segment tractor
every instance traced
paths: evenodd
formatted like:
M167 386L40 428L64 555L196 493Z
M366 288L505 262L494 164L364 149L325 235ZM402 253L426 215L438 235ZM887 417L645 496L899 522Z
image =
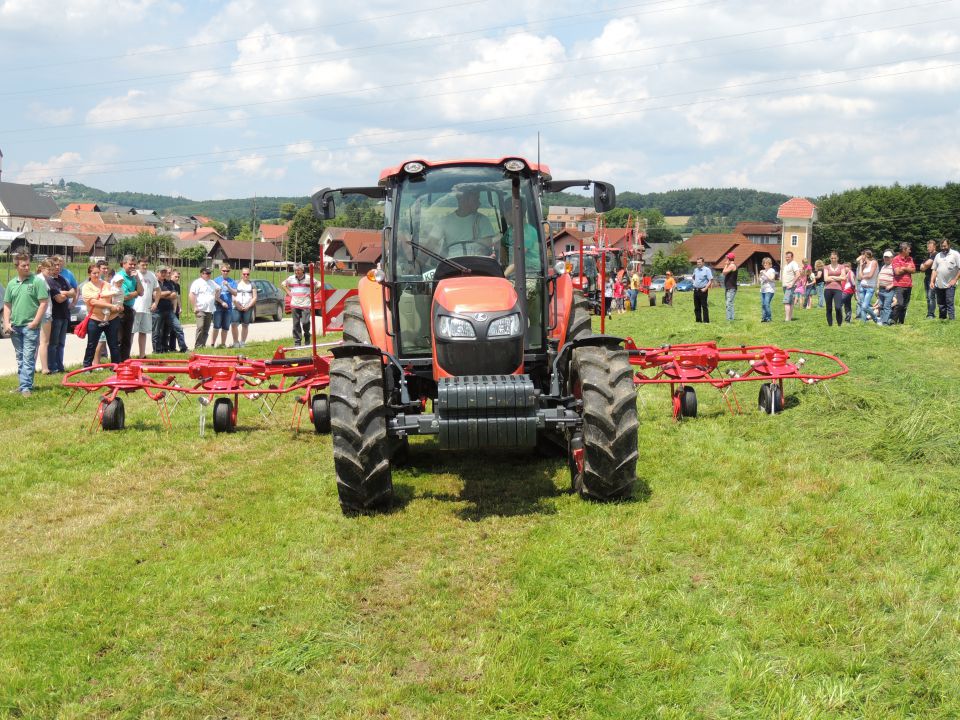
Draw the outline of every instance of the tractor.
M554 264L540 205L541 194L578 186L591 188L598 213L615 207L615 190L609 183L587 180L555 181L546 166L515 157L437 162L415 159L382 171L377 186L322 189L311 198L316 214L326 220L335 217L337 196L360 195L384 202L382 263L359 280L358 295L347 301L343 317L343 343L331 350L329 413L339 501L345 514L365 513L390 506L393 496L391 465L407 458L410 435L435 435L441 448L453 449L506 448L553 451L566 456L572 490L585 498L608 502L631 496L636 480L638 424L631 364L619 338L593 334L586 301L575 289L562 261Z

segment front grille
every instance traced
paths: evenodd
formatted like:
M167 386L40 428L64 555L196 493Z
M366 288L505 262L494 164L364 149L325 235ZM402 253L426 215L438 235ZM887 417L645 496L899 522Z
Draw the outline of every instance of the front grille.
M467 342L446 342L437 340L437 362L443 370L452 375L480 375L489 374L501 375L514 373L522 363L523 351L523 337L506 340L494 341L474 340Z

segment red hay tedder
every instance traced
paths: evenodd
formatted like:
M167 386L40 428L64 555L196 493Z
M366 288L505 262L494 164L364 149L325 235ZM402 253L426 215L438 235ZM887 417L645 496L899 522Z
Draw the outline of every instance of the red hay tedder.
M314 342L309 355L303 355L303 348L278 347L271 359L255 359L233 355L192 354L188 359L130 359L121 363L102 364L72 371L64 377L62 384L74 391L68 399L67 406L79 407L89 394L100 396L91 429L120 430L125 427L125 412L122 395L142 391L159 406L159 415L169 428L171 413L184 396L196 396L203 408L213 403L213 427L216 432L229 432L235 429L241 397L260 404L260 413L270 416L280 395L293 393L298 397L291 426L298 428L304 406L309 408L309 415L317 432L330 432L330 415L328 395L330 356L318 354L318 349L341 343L316 344L316 315L311 314ZM105 377L93 374L111 369L113 373ZM201 412L201 433L203 428L205 415ZM313 281L313 265L309 273Z
M639 348L629 336L624 343L631 364L638 368L634 376L634 385L665 384L670 386L674 418L695 417L697 412L696 384L709 384L721 392L731 412L739 412L741 407L734 391L735 383L761 382L757 407L768 415L782 412L784 405L783 381L794 379L810 385L846 374L849 368L836 356L811 350L785 349L770 345L729 347L721 348L714 342L668 345L657 348ZM812 372L803 368L808 361L819 358L831 372Z

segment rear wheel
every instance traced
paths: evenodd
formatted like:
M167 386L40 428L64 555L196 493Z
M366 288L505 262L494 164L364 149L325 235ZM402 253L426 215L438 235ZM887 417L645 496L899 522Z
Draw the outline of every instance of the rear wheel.
M233 412L233 402L228 398L217 398L214 404L213 415L213 425L215 432L219 433L232 432L235 428L235 422Z
M102 428L107 431L122 430L125 426L125 410L123 402L121 398L117 397L104 405L102 414L101 423Z
M331 430L338 494L342 510L347 513L364 512L388 506L394 497L390 461L393 448L387 433L386 403L382 361L378 355L333 359L330 368L330 400ZM358 301L352 299L347 302L344 314L344 340L348 342L370 343L369 337Z
M284 316L284 309L282 304L278 303L273 317L275 321L282 321Z
M572 394L583 401L583 431L571 437L569 458L572 488L583 497L604 501L624 499L632 495L636 479L638 421L636 414L636 401L632 371L626 350L599 347L581 347L574 350L571 371ZM575 452L582 443L581 462L577 462Z
M680 391L680 416L693 418L697 416L698 404L695 389L689 386L683 386Z
M758 406L761 411L767 414L777 414L782 412L784 404L783 394L781 388L776 383L763 383L760 388L758 399Z

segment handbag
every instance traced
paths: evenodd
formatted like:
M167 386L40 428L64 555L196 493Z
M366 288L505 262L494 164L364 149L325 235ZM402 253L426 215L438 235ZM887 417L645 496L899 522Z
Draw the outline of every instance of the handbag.
M73 332L75 336L82 339L87 336L88 326L92 316L89 312L82 321L75 326Z
M88 309L87 313L83 320L76 325L73 331L74 335L79 338L82 339L86 337L88 333L88 325L93 315L94 309L91 305ZM101 289L96 299L100 299L102 295L102 286Z

